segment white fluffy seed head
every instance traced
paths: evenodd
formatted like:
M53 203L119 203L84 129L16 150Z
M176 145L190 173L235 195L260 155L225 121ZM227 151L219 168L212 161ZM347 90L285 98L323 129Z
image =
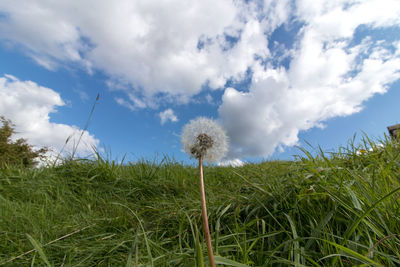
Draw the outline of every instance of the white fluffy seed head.
M183 131L181 137L181 141L183 145L185 152L193 158L198 158L201 156L209 163L220 160L226 153L228 149L228 139L226 134L222 127L216 122L210 119L203 117L199 117L198 119L192 120L184 126Z

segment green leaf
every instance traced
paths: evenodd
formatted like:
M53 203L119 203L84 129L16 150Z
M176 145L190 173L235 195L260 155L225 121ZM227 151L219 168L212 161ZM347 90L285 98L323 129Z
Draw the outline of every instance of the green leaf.
M243 264L226 258L219 256L215 256L215 260L216 264L221 264L230 266L241 267L249 267L249 265Z
M361 211L362 209L361 205L357 197L354 192L353 192L349 186L346 186L346 188L350 195L352 202L354 206L357 210Z
M151 249L149 243L149 241L146 234L144 227L141 220L137 214L135 212L125 205L124 205L120 203L114 202L110 204L119 205L129 210L134 216L137 220L142 231L146 247L149 259L150 259L150 266L154 266L153 258L152 256Z
M368 263L373 265L374 266L384 267L385 266L381 264L377 262L376 262L371 259L356 252L348 248L333 242L327 240L321 239L323 241L334 246L347 254L359 260L364 263Z
M46 265L51 267L52 266L48 260L42 248L42 245L28 234L26 234L26 235L30 242L33 246L35 249L39 254L42 259L46 264Z
M392 195L399 191L400 191L400 187L397 188L380 199L376 202L367 210L355 221L353 223L347 230L345 234L345 237L342 243L343 244L345 244L351 235L355 230L361 221L370 213L374 210L376 206Z
M313 237L315 237L313 238L308 240L305 246L305 250L308 250L315 241L316 236L317 238L322 231L322 228L329 222L334 214L334 210L331 210L323 219L313 231L311 236Z
M204 259L201 244L199 238L198 230L196 224L195 227L196 235L195 233L196 243L196 267L204 267Z
M290 216L287 214L285 214L288 220L292 231L293 237L293 242L294 256L295 264L300 264L300 246L298 240L297 242L298 236L295 225L292 220Z

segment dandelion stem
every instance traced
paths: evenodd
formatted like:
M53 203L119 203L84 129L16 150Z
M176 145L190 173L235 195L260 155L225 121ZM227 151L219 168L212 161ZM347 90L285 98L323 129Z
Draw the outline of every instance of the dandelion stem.
M207 212L206 203L203 174L203 160L201 155L199 158L199 172L200 184L201 198L202 210L203 224L203 228L205 235L207 246L209 262L211 267L215 267L216 266L214 258L213 250L211 240L210 232L209 228Z

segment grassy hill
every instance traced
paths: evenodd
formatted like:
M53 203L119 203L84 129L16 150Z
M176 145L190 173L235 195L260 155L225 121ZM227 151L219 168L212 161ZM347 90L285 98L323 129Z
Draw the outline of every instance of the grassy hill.
M362 146L351 145L334 154L319 153L316 157L306 151L294 161L288 162L277 161L249 164L239 168L225 167L206 167L204 171L210 226L217 263L229 266L336 266L400 266L400 148L387 139L382 148L367 139ZM167 159L159 164L144 161L133 164L121 165L99 158L95 160L67 160L59 166L30 169L10 167L0 170L0 265L13 266L201 266L202 261L207 262L201 223L201 212L197 168L183 165Z

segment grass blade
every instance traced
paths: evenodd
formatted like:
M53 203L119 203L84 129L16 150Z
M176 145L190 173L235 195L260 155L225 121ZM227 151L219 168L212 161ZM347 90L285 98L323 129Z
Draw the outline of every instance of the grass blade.
M28 234L26 234L26 235L28 239L35 249L39 254L41 258L46 264L46 265L50 267L52 266L48 260L42 248L42 245L32 237Z
M320 240L332 245L349 255L364 263L372 264L374 266L383 267L385 266L381 264L376 262L371 259L352 250L348 248L333 242L327 240L321 239ZM333 266L335 266L334 264Z
M215 260L217 264L221 264L229 266L240 267L250 267L249 265L243 264L220 256L215 256Z
M196 267L204 267L204 260L202 248L199 237L198 229L196 225L195 226L195 233L196 243L195 247L196 253Z
M298 235L296 229L296 228L291 218L288 214L285 214L288 220L292 231L293 237L293 245L294 261L296 265L300 265L300 248L298 239Z

